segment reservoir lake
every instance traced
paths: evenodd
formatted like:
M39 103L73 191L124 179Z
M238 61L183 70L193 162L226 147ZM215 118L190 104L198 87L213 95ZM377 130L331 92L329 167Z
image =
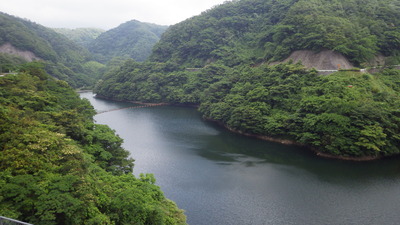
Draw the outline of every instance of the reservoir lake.
M134 174L151 173L155 175L157 184L168 198L176 202L179 207L186 212L188 225L225 225L302 224L306 225L319 224L400 224L400 158L396 157L369 162L352 162L321 158L308 150L297 146L287 146L243 136L230 132L214 123L202 120L201 115L195 108L171 106L157 106L153 107L117 110L99 114L95 116L96 123L109 125L124 141L123 147L129 151L135 160ZM132 106L135 104L93 98L92 92L80 93L82 98L87 98L98 112Z

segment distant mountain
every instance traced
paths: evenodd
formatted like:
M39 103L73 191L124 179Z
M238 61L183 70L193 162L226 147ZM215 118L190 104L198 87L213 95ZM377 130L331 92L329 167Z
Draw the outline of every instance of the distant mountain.
M137 61L145 61L151 53L151 51L154 45L160 38L163 33L168 27L154 24L140 22L136 20L133 20L122 24L116 28L115 28L103 33L89 45L89 49L100 61L104 62L108 61L114 57L118 57L131 58Z
M62 28L53 28L53 30L59 33L64 35L71 40L87 48L90 44L93 41L101 34L105 32L105 30L97 28L78 28L74 29Z
M57 78L66 81L74 87L79 87L91 85L97 80L91 70L85 70L85 64L91 60L91 55L88 50L49 28L40 25L27 20L15 17L4 13L0 13L0 51L3 55L2 59L7 55L20 57L26 61L37 60L42 60L48 73Z

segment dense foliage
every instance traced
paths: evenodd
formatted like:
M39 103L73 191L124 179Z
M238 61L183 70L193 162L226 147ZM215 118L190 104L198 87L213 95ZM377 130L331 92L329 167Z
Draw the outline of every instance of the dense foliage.
M386 64L398 63L400 58L400 0L361 1L357 0L239 0L224 3L201 14L170 27L155 46L149 62L141 63L129 61L117 69L110 69L96 87L98 95L120 100L190 104L198 104L205 118L218 121L234 130L251 134L296 141L330 155L371 158L399 154L399 100L400 74L398 70L387 70L374 75L352 71L343 71L327 76L318 76L316 70L307 70L299 64L283 64L275 66L266 66L268 62L280 60L296 50L308 50L319 51L328 49L341 53L357 65L364 66L376 55L386 56Z
M172 64L160 63L141 63L130 60L124 63L121 67L116 67L105 74L102 80L100 80L96 86L96 91L98 95L111 97L117 100L125 100L132 99L144 102L176 102L174 103L186 102L193 103L192 99L184 100L187 98L191 98L193 96L184 91L183 87L190 79L187 72L171 72L176 70L176 66ZM195 75L191 78L197 79Z
M128 158L128 152L121 147L122 140L107 126L94 124L92 118L95 112L87 100L82 100L65 81L51 79L43 70L38 62L22 65L19 74L0 77L0 215L36 224L185 224L185 217L173 202L165 198L159 187L153 185L155 181L153 175L142 175L138 178L132 175L133 160Z
M373 75L356 72L340 72L327 76L317 76L316 71L308 71L298 64L283 64L273 67L248 68L242 71L239 77L229 78L232 82L228 82L224 79L214 84L205 90L205 94L200 109L205 117L220 121L231 128L252 134L264 135L295 140L324 152L335 155L361 157L365 156L374 157L391 155L400 153L400 112L398 108L400 101L400 96L396 90L399 88L400 74L399 70L388 70L381 74Z
M89 50L96 56L99 61L104 63L115 57L120 57L131 58L137 61L145 61L151 53L151 51L156 42L160 39L161 34L167 29L167 26L163 26L154 24L140 22L135 20L133 20L122 24L115 28L104 32L89 45Z
M87 48L90 44L93 41L101 34L105 32L104 30L97 28L78 28L74 29L62 28L55 28L52 30L54 30L59 33L64 35L71 40Z
M127 62L118 70L110 72L99 85L95 91L101 96L105 96L120 100L150 101L189 104L200 104L200 110L206 118L218 121L233 129L246 133L294 140L329 154L356 157L377 157L391 155L400 153L400 113L398 109L400 102L400 71L392 69L373 75L366 73L350 71L338 72L328 76L318 76L316 70L307 70L300 64L280 64L272 67L265 65L257 67L241 66L230 68L222 65L212 64L198 71L175 71L176 66L169 63L147 63Z
M45 68L48 73L57 78L66 81L74 87L78 87L89 86L93 84L97 78L95 75L90 73L91 71L85 70L84 64L90 61L90 53L84 48L76 44L64 36L55 32L51 29L45 27L29 21L11 16L0 12L0 46L4 44L9 43L16 48L22 51L29 51L35 54L35 56L45 61Z
M228 2L207 11L198 16L188 19L169 28L155 47L151 57L152 61L164 62L171 61L189 67L202 67L212 62L217 62L231 66L242 64L256 64L262 62L280 60L288 56L292 51L305 49L319 51L323 49L329 49L341 53L350 59L356 65L367 62L376 55L381 54L388 57L388 63L400 63L400 0L378 0L374 1L348 0L283 0L279 1L271 0L238 0Z
M24 59L18 56L8 54L4 53L0 53L0 73L6 73L10 72L15 71L19 68L20 65L25 63L28 62Z

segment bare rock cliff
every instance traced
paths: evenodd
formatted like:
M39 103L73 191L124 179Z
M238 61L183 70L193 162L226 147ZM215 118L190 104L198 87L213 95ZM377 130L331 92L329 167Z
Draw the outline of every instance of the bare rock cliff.
M299 50L295 51L286 59L282 62L287 62L291 60L295 63L300 61L305 67L310 68L314 68L318 70L330 70L345 69L349 69L354 67L342 54L335 52L331 50L325 50L318 52L314 52L310 50ZM271 64L276 64L280 62L271 63Z
M9 43L6 43L0 46L0 53L4 53L21 57L22 58L29 62L36 60L41 60L40 58L36 56L33 52L27 51L23 51L18 49Z

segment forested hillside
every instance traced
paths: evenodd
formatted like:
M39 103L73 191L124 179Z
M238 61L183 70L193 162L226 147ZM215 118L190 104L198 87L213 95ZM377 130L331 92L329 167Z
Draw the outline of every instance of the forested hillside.
M93 123L94 110L87 100L81 100L78 95L65 81L55 80L45 73L40 63L35 62L23 65L19 68L22 73L0 76L0 215L36 224L185 224L185 215L173 202L165 198L159 187L154 185L155 180L152 175L141 175L137 178L132 174L133 160L128 157L129 153L121 147L122 140L109 127Z
M301 65L288 63L272 66L249 67L243 66L231 68L214 64L195 72L165 72L174 69L173 65L162 63L146 63L128 62L118 70L111 73L98 85L96 91L98 95L120 100L129 100L147 102L165 102L185 104L200 104L200 110L206 118L218 121L232 129L245 133L295 141L330 155L366 158L376 158L400 153L400 115L398 109L400 102L400 71L395 69L372 75L365 73L349 71L338 72L327 76L319 76L315 70L308 70Z
M89 86L93 84L97 78L95 74L92 73L91 60L91 55L86 49L76 44L64 36L55 32L53 30L32 22L2 13L0 13L0 47L6 44L10 44L19 51L25 51L33 53L38 58L44 61L46 71L53 76L59 79L64 80L74 87L78 87ZM6 62L0 61L0 65L8 64Z
M243 70L240 76L232 75L225 78L206 89L200 108L205 117L222 122L230 128L250 134L263 135L275 138L294 140L328 155L368 159L391 155L400 154L400 114L398 108L400 101L400 70L387 70L379 74L371 75L358 72L340 72L327 76L318 76L316 71L307 71L301 64L282 64L272 67L265 66Z
M91 42L95 40L99 35L105 32L106 31L98 28L78 28L74 29L62 28L53 28L55 31L66 36L68 38L76 43L77 43L86 48L88 48Z
M160 39L161 35L168 27L154 24L140 22L135 20L133 20L122 24L121 25L102 34L89 45L89 50L96 55L97 59L103 63L108 61L114 57L123 57L127 59L131 58L137 61L145 61L151 53L151 51L155 43Z
M284 0L280 1L268 0L239 0L225 3L207 11L198 16L188 19L169 28L154 49L151 60L161 62L171 61L190 67L201 67L215 61L231 66L243 63L250 64L280 60L288 56L292 51L305 49L319 51L323 49L329 49L341 53L350 59L357 66L368 61L378 54L389 56L387 60L389 64L399 62L400 36L400 1L396 0L361 0Z
M400 82L400 72L392 68L373 75L354 71L341 71L328 76L319 76L316 70L308 70L300 64L287 63L268 67L269 62L282 60L295 50L310 50L315 51L332 50L345 56L355 65L365 67L376 56L384 57L386 65L399 63L400 51L400 0L361 1L355 0L296 0L275 1L271 0L239 0L225 3L169 28L154 48L149 62L141 63L129 61L118 69L110 70L97 85L95 91L98 95L119 100L189 104L199 104L204 117L217 121L236 131L254 135L267 136L278 140L286 139L299 143L331 156L358 159L370 159L400 154L400 116L398 111Z

